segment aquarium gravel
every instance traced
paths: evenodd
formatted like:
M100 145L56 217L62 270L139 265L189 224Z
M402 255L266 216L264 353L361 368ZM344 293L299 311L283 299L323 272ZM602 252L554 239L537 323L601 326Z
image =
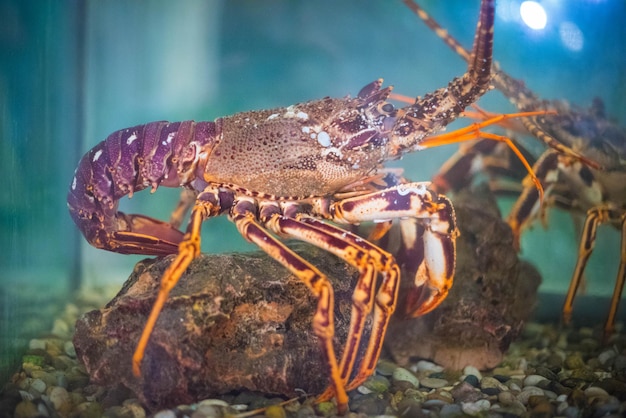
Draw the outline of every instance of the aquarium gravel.
M350 394L350 417L460 417L467 416L490 417L620 417L626 415L626 338L620 331L605 345L600 343L601 327L560 330L553 324L529 323L520 341L514 342L502 363L490 372L481 372L470 365L460 372L449 371L429 361L416 361L407 367L401 367L387 360L380 361L375 375ZM39 417L122 417L137 418L148 416L163 418L188 417L192 418L245 416L292 417L335 416L335 408L331 402L315 404L311 395L285 404L283 399L246 392L159 411L151 415L128 392L112 391L90 383L84 369L77 361L72 343L73 325L81 313L102 306L114 291L100 290L80 295L74 303L69 303L48 334L31 340L21 367L4 387L0 399L0 417L30 418ZM262 411L253 412L258 408L266 408Z

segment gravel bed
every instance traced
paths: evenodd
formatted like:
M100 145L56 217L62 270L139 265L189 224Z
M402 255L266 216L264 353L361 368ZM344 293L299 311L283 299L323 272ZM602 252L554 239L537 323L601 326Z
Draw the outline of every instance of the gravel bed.
M605 346L600 343L601 327L560 330L553 324L527 324L522 340L513 344L501 365L488 373L481 372L470 366L459 372L453 372L427 361L417 361L407 367L401 367L387 360L381 360L375 375L350 394L350 417L552 417L626 417L626 336L621 332L616 333ZM39 417L113 417L140 418L149 415L136 399L129 398L129 393L113 393L93 384L77 361L72 342L73 325L80 314L103 305L102 298L111 293L101 290L77 298L76 302L67 305L63 314L55 320L52 332L39 338L31 340L20 369L4 387L0 396L0 417L30 418ZM315 405L312 398L304 398L284 404L285 399L264 397L258 394L244 392L238 395L204 400L194 405L180 405L173 409L160 411L152 416L159 418L188 417L192 418L245 416L302 418L318 416L333 417L337 411L331 402ZM253 411L265 407L264 412Z

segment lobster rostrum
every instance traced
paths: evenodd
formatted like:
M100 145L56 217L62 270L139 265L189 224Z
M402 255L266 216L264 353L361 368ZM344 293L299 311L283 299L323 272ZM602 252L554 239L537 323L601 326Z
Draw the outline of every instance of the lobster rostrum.
M378 182L386 173L382 163L441 143L432 135L446 126L488 90L491 79L494 8L494 0L482 0L472 55L467 72L440 89L415 100L413 104L399 109L387 101L392 87L382 87L382 79L366 85L354 98L326 98L274 109L244 112L207 122L154 122L114 132L88 152L80 161L69 190L68 203L71 216L87 240L96 247L125 254L176 255L162 279L160 290L133 358L133 371L138 377L148 340L168 295L190 263L200 252L200 227L203 220L226 214L245 238L255 244L303 281L319 300L312 324L328 363L330 386L319 399L336 398L339 412L347 411L347 391L356 387L374 371L389 319L396 307L401 269L391 254L364 239L333 224L357 224L368 221L387 222L398 218L406 231L413 229L403 240L417 266L406 309L409 315L419 315L434 309L446 296L454 275L456 227L454 209L448 198L429 189L430 182L409 182L396 177L382 189ZM351 324L340 360L334 350L334 291L323 273L282 243L280 238L293 238L316 245L344 259L360 272L354 291ZM175 225L138 214L126 214L118 211L118 199L149 187L154 192L159 186L182 187L194 193L189 223L184 234ZM372 328L363 359L356 360L367 315L372 315ZM446 134L446 141L474 139L488 121L454 135ZM417 226L424 231L419 237L415 232Z
M617 124L608 117L600 99L596 99L588 109L581 108L560 100L545 101L527 87L523 81L515 79L494 63L492 84L519 110L525 112L551 107L557 111L553 116L536 115L519 118L525 129L549 147L539 157L533 166L532 172L536 174L546 192L548 206L555 206L577 214L586 214L579 245L578 256L563 307L563 319L566 324L571 321L574 300L586 266L594 248L598 226L603 223L610 223L621 231L620 261L613 294L604 328L605 340L614 332L617 314L626 278L626 128ZM488 155L494 148L493 144L487 144L483 142L460 151L448 161L434 179L438 190L443 191L466 184L470 176L467 168L479 166L475 160L482 159L484 171L503 172L500 159L499 167L491 166L490 162L496 160ZM523 230L539 218L545 221L545 208L539 202L540 198L534 187L526 184L507 219L518 242ZM403 0L450 48L468 62L472 55L416 3L412 0Z

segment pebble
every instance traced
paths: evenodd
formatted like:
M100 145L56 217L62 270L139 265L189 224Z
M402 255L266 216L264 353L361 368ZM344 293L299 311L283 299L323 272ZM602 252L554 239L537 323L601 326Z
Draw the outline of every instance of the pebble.
M419 380L415 374L410 371L406 369L401 367L397 367L393 372L392 377L395 381L404 381L408 382L413 386L417 388L420 384Z
M469 402L474 402L478 400L486 397L486 395L476 388L470 384L464 381L454 386L450 391L450 393L456 403Z
M444 404L439 412L439 416L443 418L456 418L462 416L463 414L462 406L458 404ZM404 415L407 416L420 416L423 414L416 414L414 415Z
M482 415L484 411L490 410L491 404L487 399L482 399L475 402L461 403L461 408L464 413L471 416L477 416Z
M474 375L467 375L464 379L465 383L466 382L474 387L479 387L480 382L479 381L478 377Z
M403 417L419 417L423 415L423 402L416 400L412 398L405 398L397 404L397 409Z
M366 394L371 392L382 393L388 390L390 386L390 382L385 376L375 375L370 377L359 387L359 391L361 391L361 388L366 389L361 392L362 393Z
M376 367L376 372L381 375L386 376L388 377L393 375L394 371L399 367L396 364L390 361L383 359L378 362L378 363Z
M480 386L481 390L490 389L496 389L499 391L497 392L507 391L508 387L493 377L488 376L484 376L480 381Z
M590 386L584 390L584 394L589 398L597 398L606 399L610 396L609 395L607 391L599 387L595 386Z
M525 405L528 404L529 398L533 396L543 396L545 392L541 389L537 387L533 386L526 386L516 397L516 399L520 402Z
M523 381L523 385L524 387L529 386L536 386L541 382L545 381L549 381L543 376L535 374L533 374L525 377Z
M512 404L516 401L516 397L515 396L512 392L506 391L504 392L500 392L497 397L499 403L500 403L505 406L511 405Z
M265 417L270 418L286 418L287 416L285 409L282 406L278 405L272 405L268 406L264 413Z
M349 404L351 411L363 414L369 415L380 415L384 413L388 403L375 394L370 394L368 395L363 395L356 398Z
M375 374L349 395L351 411L346 418L403 416L407 417L431 415L446 418L465 416L488 417L492 416L567 417L618 417L626 413L626 341L623 336L613 338L610 347L601 348L591 329L559 331L552 325L534 324L525 334L527 339L513 344L503 363L490 372L481 372L471 365L456 373L429 361L413 362L402 367L389 360L380 360ZM9 416L18 418L61 417L90 418L105 417L144 418L147 412L137 399L119 399L100 387L90 383L83 367L79 366L71 339L71 326L82 308L75 305L68 307L62 318L54 322L53 335L29 340L27 354L22 357L22 369L12 379L13 390L4 390L0 396L0 411L9 410ZM215 418L242 413L270 403L272 398L243 391L240 395L217 399L206 399L192 405L183 405L154 413L154 418ZM301 404L297 402L284 406L273 405L255 417L286 418L334 417L337 411L333 401L314 404L310 398Z
M420 381L421 386L432 389L441 388L449 385L449 383L446 379L437 378L425 377L427 378L422 378Z
M67 356L68 356L75 359L76 357L76 353L75 348L72 342L71 341L67 341L66 343L65 341L64 347L63 349Z
M579 369L585 366L585 364L580 354L578 353L573 353L575 354L568 355L565 359L564 364L566 368L571 369Z
M463 373L466 377L467 376L471 375L477 377L479 381L480 380L482 379L482 375L480 371L475 367L470 365L471 366L467 366L463 369Z
M52 387L48 392L48 396L51 402L54 406L57 411L62 415L64 415L70 412L72 406L69 395L66 389L62 387Z
M45 340L39 339L31 339L29 342L29 349L32 350L38 350L36 349L45 350L46 348L46 344Z
M415 372L421 371L419 372L425 372L438 373L443 371L444 369L443 367L432 362L424 360L420 360L410 369Z
M45 391L47 387L46 383L43 380L39 379L33 379L30 384L30 388L35 390L41 394L43 394Z
M27 400L28 401L23 401L18 404L15 409L13 413L13 418L33 418L40 417L38 407L33 401Z

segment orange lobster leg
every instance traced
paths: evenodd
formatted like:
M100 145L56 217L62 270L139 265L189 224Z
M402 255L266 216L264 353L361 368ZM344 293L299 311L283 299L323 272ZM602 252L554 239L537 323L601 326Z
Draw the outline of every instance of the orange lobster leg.
M337 227L330 225L311 217L303 216L298 219L288 218L275 213L266 220L267 225L276 232L285 236L302 240L325 249L343 259L360 271L360 276L355 287L353 298L350 328L340 364L341 378L342 384L351 388L358 385L370 375L359 372L352 382L348 383L360 344L366 317L372 310L374 302L374 292L376 288L376 274L381 273L383 277L383 281L376 299L377 303L374 307L374 318L381 309L386 309L389 316L395 304L400 274L399 269L392 256L383 250L355 235ZM370 345L374 346L371 356L366 353L366 358L375 358L374 365L382 346L385 326L382 330L383 335L373 335L370 340ZM330 387L319 399L326 400L333 396L333 391ZM382 292L390 302L379 307Z
M609 314L605 326L605 338L614 332L614 326L617 313L623 290L626 283L626 213L623 213L620 218L621 236L620 259L620 263L613 294Z
M515 246L519 249L521 232L530 222L536 218L543 218L543 212L540 205L538 192L532 187L528 186L523 189L522 193L517 200L507 218L507 220L513 231ZM549 193L557 180L558 174L559 154L555 151L549 150L542 155L533 166L533 171L540 180L544 189Z
M595 207L588 211L583 230L579 248L578 258L574 273L572 277L563 308L563 320L567 325L571 320L574 300L586 266L589 258L594 248L596 238L597 228L599 224L607 222L618 217L617 213L606 207ZM620 217L620 227L622 236L619 269L612 298L608 317L604 327L605 337L609 336L614 332L615 320L626 277L626 214L622 213Z
M484 127L496 124L508 119L525 117L537 115L555 114L551 111L539 111L535 112L525 112L499 115L479 123L474 123L467 127L456 130L448 133L432 136L427 138L419 144L427 148L443 145L457 143L480 138L485 138L506 143L517 156L528 172L540 195L540 201L543 201L543 189L540 182L534 173L530 165L514 143L508 137L480 131Z
M159 315L166 301L171 290L176 284L189 265L200 253L200 230L204 215L205 209L201 206L196 206L192 212L188 231L179 247L179 252L162 277L159 292L134 353L132 361L133 372L138 378L141 374L141 363L151 334L153 330Z
M219 196L217 190L208 189L199 195L191 214L187 232L179 246L179 250L177 255L163 275L160 286L159 292L134 353L132 361L133 372L135 376L141 376L141 364L149 339L157 320L170 292L192 261L200 254L201 246L200 234L202 222L209 217L218 215L219 209Z
M452 284L455 265L455 240L458 233L456 228L454 211L450 202L427 188L430 183L408 183L392 187L376 192L343 200L330 206L330 217L337 222L354 224L366 221L384 221L400 218L409 218L416 219L418 223L423 222L425 231L422 237L424 250L414 282L414 286L407 296L407 304L408 314L415 316L425 313L435 308L446 296ZM396 307L397 284L390 280L384 280L376 297L376 306L370 340L365 356L356 375L348 385L348 389L352 389L362 382L373 372L382 348L382 340L385 334L389 319Z
M311 264L287 247L262 227L255 219L256 209L255 203L242 197L231 211L231 217L241 234L248 240L256 245L298 277L311 291L319 301L313 320L313 330L320 340L324 354L329 366L332 389L336 397L338 412L343 415L347 410L348 397L342 380L333 345L334 331L334 294L332 286L327 277Z

